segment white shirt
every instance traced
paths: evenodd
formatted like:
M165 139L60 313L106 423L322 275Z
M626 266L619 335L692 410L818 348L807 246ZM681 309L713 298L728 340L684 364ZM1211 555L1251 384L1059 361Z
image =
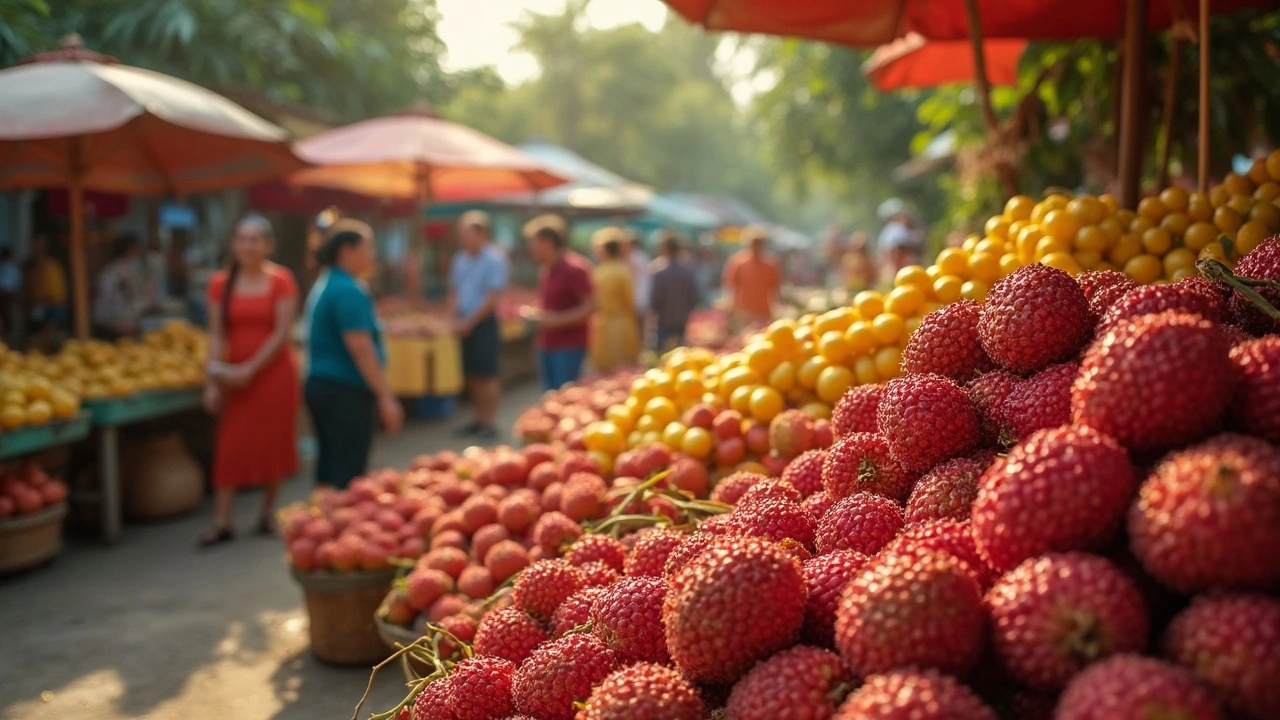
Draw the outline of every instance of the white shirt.
M640 313L649 307L649 302L651 281L650 270L651 259L639 248L635 246L627 257L627 263L631 271L633 280L633 294L635 306Z

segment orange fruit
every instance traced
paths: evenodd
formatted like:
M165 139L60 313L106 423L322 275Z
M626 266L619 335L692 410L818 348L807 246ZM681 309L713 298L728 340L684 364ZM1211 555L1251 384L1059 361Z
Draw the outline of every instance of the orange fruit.
M852 324L845 334L845 338L849 345L851 354L860 355L870 352L878 344L871 322L861 320Z
M1021 260L1015 253L1007 253L1000 258L1000 265L1002 277L1010 274L1025 264Z
M860 291L854 298L853 305L862 319L867 320L873 319L883 311L884 305L884 301L883 297L879 292L870 290Z
M45 400L37 400L32 402L27 406L25 412L27 425L40 425L48 423L53 417L53 409L49 402Z
M1056 252L1048 254L1041 260L1041 264L1061 270L1074 276L1079 274L1082 270L1079 264L1071 254L1066 252Z
M976 280L971 280L964 283L961 288L961 297L968 300L981 301L985 300L988 290L987 284Z
M1124 234L1127 227L1114 217L1110 217L1105 219L1096 226L1104 233L1110 242L1117 242Z
M1146 218L1154 223L1162 219L1170 211L1158 197L1147 197L1142 199L1139 203L1137 212L1140 217Z
M1280 185L1273 181L1269 181L1258 186L1253 195L1253 198L1256 202L1269 203L1280 197Z
M1078 197L1069 201L1066 207L1067 212L1074 216L1081 226L1096 224L1102 221L1109 213L1109 209L1096 198L1087 195Z
M885 297L884 306L886 311L905 317L915 313L924 303L927 299L925 293L918 287L914 285L905 285L896 288Z
M1112 243L1107 234L1098 225L1089 225L1080 229L1073 242L1073 246L1075 250L1084 251L1093 251L1100 252L1106 249Z
M1036 204L1034 199L1028 196L1022 195L1017 195L1009 199L1006 203L1003 211L1005 216L1011 221L1028 220L1031 216Z
M883 380L895 378L902 374L901 364L902 360L901 351L897 346L884 347L875 353L874 360L877 376Z
M933 286L934 294L941 303L948 304L954 302L960 298L960 289L964 282L962 278L952 275L944 275L936 280Z
M1161 277L1163 268L1160 258L1147 254L1140 254L1127 261L1122 268L1124 273L1140 284L1151 284Z
M832 363L840 363L846 360L852 352L852 347L846 339L843 332L833 330L824 334L819 338L818 353Z
M1199 193L1192 193L1189 198L1187 213L1190 218L1194 221L1201 221L1206 222L1211 221L1215 207L1207 196Z
M1065 253L1071 251L1071 242L1067 240L1063 240L1052 236L1046 236L1037 243L1032 260L1039 262L1047 255L1058 252Z
M1073 239L1081 225L1078 219L1065 210L1050 210L1040 224L1040 228L1045 234L1068 242Z
M1172 237L1168 230L1160 227L1156 227L1148 230L1142 235L1142 243L1146 251L1154 255L1162 255L1167 252L1172 246Z
M1224 179L1221 186L1229 195L1236 196L1251 196L1256 189L1255 182L1248 177L1233 172L1228 174Z
M1189 195L1186 190L1179 187L1168 187L1161 191L1158 197L1165 207L1172 212L1183 212L1187 209L1189 201Z
M783 410L785 406L784 398L778 390L768 386L759 386L752 392L748 406L751 416L763 423L767 423Z
M853 385L855 377L852 371L846 367L837 365L826 368L819 376L815 387L815 391L819 398L825 402L833 404L841 398L845 392Z
M1166 230L1176 237L1181 237L1192 223L1191 218L1186 214L1182 212L1173 212L1161 219L1160 227Z
M1280 227L1280 208L1269 202L1255 204L1250 211L1248 215L1250 221L1256 221L1261 223L1269 230L1274 230Z
M1266 166L1271 180L1280 184L1280 150L1274 150L1269 154L1265 160Z
M1251 196L1232 196L1226 205L1234 210L1243 216L1247 216L1255 204Z
M872 330L878 341L883 345L894 344L904 337L904 322L902 317L894 313L884 312L877 316L872 322Z
M1260 158L1254 160L1247 174L1248 179L1256 185L1260 185L1271 181L1272 179L1267 167L1267 162L1265 158Z
M1239 255L1243 255L1254 249L1271 234L1271 230L1264 224L1257 220L1251 220L1242 225L1238 231L1235 240L1235 252Z
M1199 221L1192 224L1185 232L1183 238L1184 245L1194 251L1198 251L1216 240L1219 236L1219 232L1216 226L1208 222Z
M1180 270L1195 270L1196 252L1186 247L1179 247L1171 250L1162 258L1162 263L1165 277L1171 280L1178 279L1173 276Z
M942 273L948 275L967 276L968 262L966 254L958 248L945 248L939 252L935 263ZM870 319L865 313L863 319ZM855 297L855 305L857 300Z
M1216 209L1213 216L1213 223L1222 233L1231 234L1237 232L1242 225L1244 221L1240 213L1228 206L1223 206Z
M50 402L53 408L54 414L58 419L65 419L73 417L79 412L80 406L80 401L76 396L65 390L59 389L54 389L51 395Z
M5 403L0 409L0 426L4 429L14 429L19 428L25 425L27 421L26 416L26 411L25 406Z
M1096 268L1102 261L1101 253L1094 251L1078 251L1071 254L1079 267L1083 270L1091 270Z

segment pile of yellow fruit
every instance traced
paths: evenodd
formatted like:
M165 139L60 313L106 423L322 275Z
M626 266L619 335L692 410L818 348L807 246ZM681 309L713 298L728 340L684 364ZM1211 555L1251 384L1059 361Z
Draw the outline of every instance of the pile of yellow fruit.
M746 420L764 424L788 407L800 407L814 417L829 417L833 404L852 386L886 381L901 374L901 350L923 316L943 305L962 299L982 301L992 284L1025 264L1042 263L1075 275L1088 270L1120 270L1141 284L1170 282L1195 274L1196 259L1209 256L1229 265L1280 229L1280 150L1256 161L1246 175L1231 174L1205 195L1171 187L1142 200L1136 210L1121 209L1114 197L1049 195L1041 201L1022 195L1009 199L1002 213L986 221L983 235L969 236L960 247L943 249L930 267L908 266L897 273L891 292L859 292L849 306L794 320L780 320L748 338L743 350L717 358L706 350L681 348L666 355L659 366L636 380L626 403L610 409L605 420L586 430L591 449L611 450L656 442L681 450L679 416L699 402L737 410Z
M203 331L187 323L173 322L146 335L139 341L123 340L114 344L97 341L68 341L56 355L48 356L38 353L24 354L0 347L0 428L9 430L74 417L78 412L82 399L95 400L119 398L146 391L195 387L203 383L207 341Z

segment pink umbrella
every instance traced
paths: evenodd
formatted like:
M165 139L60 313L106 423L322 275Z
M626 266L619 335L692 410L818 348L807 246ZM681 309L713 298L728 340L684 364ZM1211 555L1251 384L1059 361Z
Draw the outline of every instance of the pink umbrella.
M903 37L879 47L863 65L863 72L881 92L910 88L925 88L960 82L972 82L976 76L975 60L972 48L967 41L929 41L919 34L909 33ZM1027 40L1011 39L988 39L983 44L988 80L992 85L1015 86L1018 80L1018 66L1021 55L1028 44Z

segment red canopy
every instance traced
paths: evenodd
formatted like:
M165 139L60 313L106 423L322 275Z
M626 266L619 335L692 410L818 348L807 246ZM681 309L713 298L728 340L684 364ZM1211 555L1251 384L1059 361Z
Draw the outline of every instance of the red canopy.
M687 19L711 30L761 33L821 40L858 47L871 47L888 44L912 31L932 40L964 40L970 35L964 0L750 0L665 0L669 6ZM983 35L987 38L1015 38L1037 40L1065 40L1096 37L1115 38L1122 32L1125 3L1119 0L978 0ZM1195 19L1197 0L1150 0L1148 16L1150 29L1166 29L1178 18ZM1275 8L1277 0L1210 0L1211 12L1217 14L1253 8Z
M877 49L863 66L863 72L881 92L885 92L908 88L922 88L960 82L972 82L976 75L973 49L970 43L961 41L929 41L919 34L911 33L905 37ZM1014 86L1018 80L1018 66L1021 55L1028 44L1027 40L1000 39L986 41L983 46L988 78L992 85Z

